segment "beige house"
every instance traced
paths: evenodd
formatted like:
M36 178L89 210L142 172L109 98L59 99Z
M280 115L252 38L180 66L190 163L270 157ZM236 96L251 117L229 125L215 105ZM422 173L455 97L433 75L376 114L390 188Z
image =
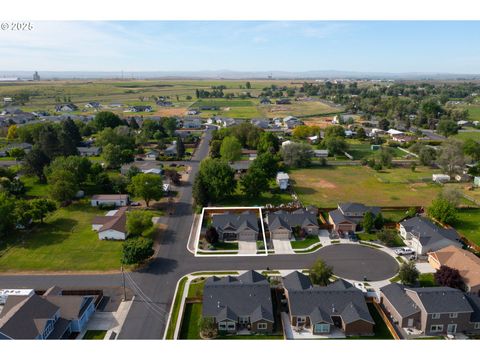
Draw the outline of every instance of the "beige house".
M450 267L459 271L467 288L468 291L480 295L480 259L472 253L454 246L448 246L437 251L428 253L428 260L434 269L438 269L443 265Z

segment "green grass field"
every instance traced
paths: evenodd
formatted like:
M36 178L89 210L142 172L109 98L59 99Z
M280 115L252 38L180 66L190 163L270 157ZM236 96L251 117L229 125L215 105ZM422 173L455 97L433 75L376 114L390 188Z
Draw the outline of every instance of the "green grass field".
M0 248L0 271L4 272L13 271L98 271L119 270L122 248L122 241L101 241L91 227L92 218L96 215L101 215L105 212L90 206L87 202L79 204L73 204L65 208L61 208L48 217L44 224L39 224L27 232L15 232L9 236Z
M369 205L386 206L403 206L407 207L428 205L437 195L441 191L441 187L431 182L422 182L421 180L431 174L433 170L425 168L419 168L416 172L403 168L395 168L377 172L367 167L359 166L329 166L294 170L289 175L294 182L294 188L304 205L312 204L321 207L335 207L340 202L361 202Z
M262 193L259 197L255 198L248 198L244 196L238 183L234 193L226 198L218 202L217 206L263 206L267 204L271 204L276 205L285 204L292 201L292 197L289 193L284 191L280 191L273 180L271 183L271 190L268 192Z
M472 139L476 141L480 141L480 131L470 131L466 132L460 132L457 134L453 136L455 138L459 140L464 141L468 139Z
M458 212L458 219L454 225L455 229L469 240L476 244L480 246L480 209L463 209Z
M424 273L419 275L419 283L420 287L432 287L436 286L433 273Z

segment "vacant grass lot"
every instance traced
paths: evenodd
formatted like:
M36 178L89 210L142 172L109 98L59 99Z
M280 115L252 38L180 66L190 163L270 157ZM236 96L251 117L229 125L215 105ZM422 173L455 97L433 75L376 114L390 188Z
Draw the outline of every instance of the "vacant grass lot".
M288 105L278 105L274 104L268 105L261 107L261 110L264 116L271 118L278 117L284 117L289 115L302 117L307 116L329 114L342 112L344 110L342 108L338 108L332 107L322 102L318 101L312 101L298 102L292 101L292 103Z
M463 209L458 212L458 220L454 225L455 229L469 240L478 245L480 245L480 209Z
M234 193L226 198L218 202L217 206L263 206L267 204L279 205L288 203L292 201L292 197L288 192L279 190L277 185L272 180L270 191L262 193L259 197L255 198L247 198L241 190L240 184L237 183L237 187Z
M480 141L480 131L469 131L467 132L460 132L452 137L456 138L456 139L464 141L468 139L472 139L476 141Z
M432 171L426 168L419 168L416 172L403 168L395 168L377 172L367 167L359 166L329 166L322 167L294 170L289 175L294 181L294 188L302 202L306 205L312 204L321 207L335 207L340 202L361 202L369 205L386 206L422 206L430 204L431 200L435 198L442 188L430 182L424 182L420 180L431 175Z
M47 218L44 224L39 224L27 232L16 232L6 239L0 248L0 271L97 271L118 270L120 265L122 246L122 241L103 241L99 240L96 233L91 230L91 220L96 215L101 215L106 212L91 207L87 202L83 202L59 209Z

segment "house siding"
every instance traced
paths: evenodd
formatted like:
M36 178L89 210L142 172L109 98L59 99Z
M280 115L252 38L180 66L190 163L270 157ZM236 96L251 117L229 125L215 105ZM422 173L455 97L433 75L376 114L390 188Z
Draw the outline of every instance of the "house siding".
M251 331L261 333L272 333L273 331L273 323L265 320L259 320L259 321L251 323ZM258 329L258 324L261 323L265 323L267 324L267 328L265 329Z
M417 329L421 329L421 311L419 310L414 314L403 317L400 315L396 309L390 302L382 293L381 296L381 300L385 308L399 325L399 326L403 328L408 328L408 319L413 319L413 327Z
M368 335L373 335L374 333L373 327L374 325L373 324L363 320L358 320L351 323L345 324L342 320L343 329L345 333L346 336L361 335L365 336Z

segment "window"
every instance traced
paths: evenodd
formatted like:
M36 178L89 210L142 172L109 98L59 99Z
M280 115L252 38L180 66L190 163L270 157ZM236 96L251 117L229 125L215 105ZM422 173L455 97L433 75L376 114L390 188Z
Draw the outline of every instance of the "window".
M430 331L433 332L442 332L443 330L443 325L431 325Z
M247 316L240 316L238 322L241 324L245 324L249 323L249 317Z
M477 329L475 330L480 329L480 322L476 322L474 326L474 329Z
M229 322L227 325L227 329L230 330L235 330L235 323Z
M306 317L302 316L298 316L297 319L297 323L305 323L306 321Z
M330 331L330 325L328 324L316 324L314 330L315 333L329 333Z
M458 317L458 313L450 313L449 316L449 318L457 318Z
M432 315L432 319L440 319L440 313L433 313Z
M260 330L266 330L267 328L267 323L258 323L257 325L257 329Z

